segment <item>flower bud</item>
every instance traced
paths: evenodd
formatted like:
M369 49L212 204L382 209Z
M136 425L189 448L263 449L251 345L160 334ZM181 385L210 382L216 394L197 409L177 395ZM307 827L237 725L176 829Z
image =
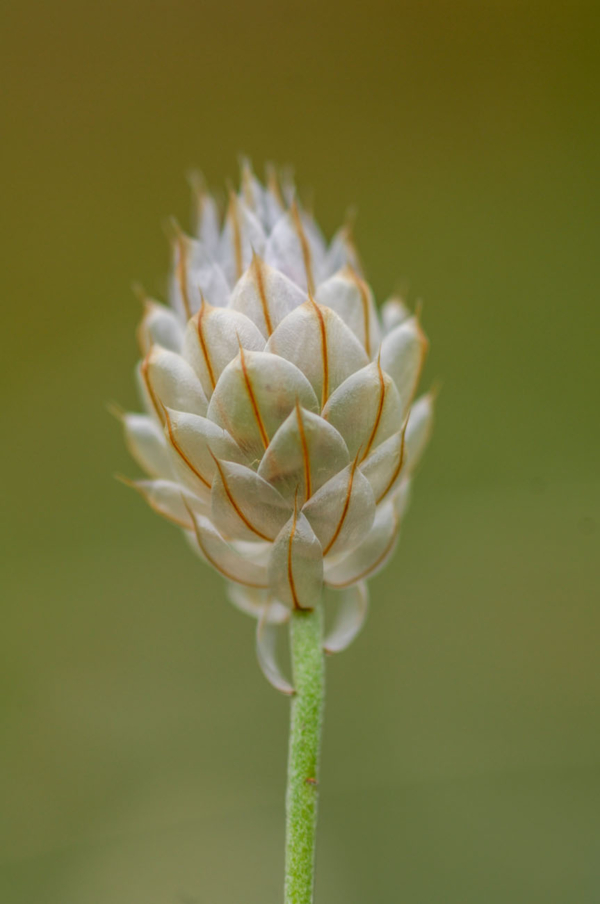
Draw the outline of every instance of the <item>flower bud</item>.
M226 578L232 603L259 619L259 660L270 681L289 693L290 687L277 673L272 653L273 627L284 622L294 608L312 608L326 588L339 595L338 620L324 644L329 653L343 649L359 631L369 606L366 583L391 557L407 502L410 480L432 430L432 395L413 401L428 345L419 322L397 298L387 302L380 317L346 228L328 246L312 216L301 208L288 184L285 202L272 177L265 189L245 165L240 194L232 194L222 223L216 202L198 186L196 237L174 230L169 306L147 301L139 335L143 358L138 370L145 415L123 415L127 446L149 478L133 483L154 509L182 528L199 555Z

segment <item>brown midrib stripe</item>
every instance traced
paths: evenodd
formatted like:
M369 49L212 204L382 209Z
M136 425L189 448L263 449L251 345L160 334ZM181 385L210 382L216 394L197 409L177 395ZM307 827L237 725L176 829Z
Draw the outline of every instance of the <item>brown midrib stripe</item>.
M180 235L178 239L179 258L177 272L178 270L178 279L183 303L188 320L192 317L187 281L187 260L188 248L186 240L184 236Z
M209 489L211 488L211 484L206 479L195 467L183 451L175 438L170 418L165 407L164 411L164 415L170 441L178 455L179 455L186 465L199 480Z
M214 372L204 335L203 326L203 321L206 310L206 302L202 298L201 307L198 315L197 328L198 336L202 352L207 368L212 388L214 390L216 383Z
M230 213L233 235L233 241L236 269L236 274L238 279L241 277L243 270L242 247L241 232L239 220L239 213L237 203L237 199L232 192L230 199Z
M405 426L402 433L401 440L401 448L398 463L384 491L380 495L376 501L378 505L385 497L393 485L401 470L404 462L405 452L405 438L406 426Z
M156 395L151 382L148 371L149 367L149 359L152 349L144 359L141 366L141 370L142 376L151 400L161 424L165 423L164 407Z
M354 461L350 474L347 489L344 505L341 516L336 529L331 539L323 551L323 556L326 556L335 543L339 536L348 513L356 468L358 463L358 455Z
M299 433L303 459L305 482L305 502L312 496L312 487L310 467L310 459L307 441L300 407L298 403L296 407Z
M365 283L352 267L348 267L351 277L358 289L361 301L363 313L364 331L364 343L366 352L369 358L371 358L370 311L368 291Z
M364 461L370 451L378 429L382 414L385 397L385 381L379 360L377 363L378 371L378 375L380 386L380 395L378 404L378 408L372 430L363 455L361 461Z
M254 415L261 437L265 450L269 444L269 439L260 412L247 370L243 349L240 345L240 358L243 375L246 387L253 410Z
M357 281L363 308L364 329L365 335L365 349L369 357L371 356L370 325L370 321L369 300L367 291L363 281L359 277Z
M195 517L191 511L190 511L198 544L205 557L212 566L221 574L228 579L243 586L247 586L259 589L268 589L268 584L265 585L257 583L242 580L230 574L216 562L214 558L208 553L202 541Z
M213 454L214 460L223 484L226 495L239 518L247 527L250 531L260 538L267 541L272 542L273 538L264 534L255 527L245 515L236 501L229 487L220 463Z
M264 274L262 268L262 263L256 255L254 261L254 265L257 287L267 330L269 336L272 334L273 330L264 280Z
M312 271L312 262L310 249L302 223L296 202L294 201L291 208L291 212L298 238L300 243L307 280L307 285L309 293L314 293L314 281Z
M321 409L325 406L329 396L329 366L328 355L327 332L324 317L319 305L314 300L311 295L311 301L319 323L321 338L323 377L323 381L321 399Z

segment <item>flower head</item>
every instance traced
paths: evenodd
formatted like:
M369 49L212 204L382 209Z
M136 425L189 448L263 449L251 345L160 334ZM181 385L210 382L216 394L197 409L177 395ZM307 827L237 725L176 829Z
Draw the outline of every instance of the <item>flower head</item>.
M412 474L429 436L432 418L432 395L413 401L428 344L418 321L397 298L385 302L379 315L346 226L327 244L312 216L299 204L291 181L281 186L272 171L264 188L244 164L240 193L231 192L223 222L216 202L196 181L197 221L194 239L173 227L173 260L168 307L148 299L138 334L143 356L138 372L145 413L122 415L128 447L149 478L133 483L154 509L183 529L198 554L227 579L230 599L241 609L259 618L259 658L269 678L286 690L271 657L272 626L285 621L293 608L312 608L325 587L340 595L339 618L325 645L331 653L346 646L359 630L367 609L366 580L378 571L392 554L407 501Z

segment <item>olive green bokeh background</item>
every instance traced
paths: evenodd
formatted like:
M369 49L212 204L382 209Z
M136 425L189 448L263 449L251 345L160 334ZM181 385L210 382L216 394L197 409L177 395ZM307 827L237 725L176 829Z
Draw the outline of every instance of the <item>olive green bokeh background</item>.
M582 904L600 899L599 558L600 539L598 305L598 12L593 3L443 2L199 2L11 3L3 9L1 170L3 175L3 487L2 776L0 900L9 904L274 904L282 899L283 802L288 704L267 685L254 662L252 623L228 606L220 580L194 558L180 536L112 478L113 472L137 473L104 406L111 398L133 407L134 328L140 311L128 288L134 278L161 294L169 258L160 223L171 213L187 221L186 170L198 164L214 185L236 175L237 153L294 164L301 185L314 188L319 219L330 234L351 202L359 208L357 239L379 299L401 282L413 304L422 297L431 351L424 382L443 381L437 423L394 562L372 582L373 605L367 628L348 652L330 661L318 862L318 904Z

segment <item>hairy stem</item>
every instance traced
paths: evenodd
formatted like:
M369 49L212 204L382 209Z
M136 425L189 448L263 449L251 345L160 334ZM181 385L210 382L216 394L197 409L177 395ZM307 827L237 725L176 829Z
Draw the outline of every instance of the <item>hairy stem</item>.
M295 693L292 704L286 808L285 904L312 904L313 900L318 788L318 771L324 700L324 666L322 609L319 605L312 611L296 610L292 613L290 632L293 674Z

